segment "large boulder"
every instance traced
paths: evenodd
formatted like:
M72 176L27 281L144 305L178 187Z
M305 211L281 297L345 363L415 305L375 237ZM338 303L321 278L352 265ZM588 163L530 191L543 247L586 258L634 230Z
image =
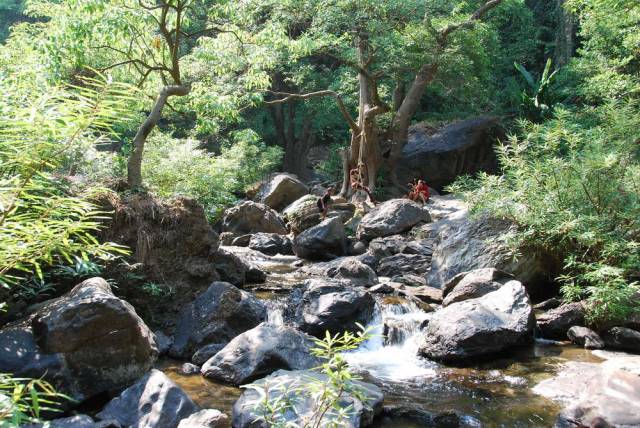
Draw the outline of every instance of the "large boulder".
M447 283L443 289L443 294L444 298L443 303L444 306L457 302L480 297L488 293L496 290L509 281L513 279L511 275L493 268L487 268L483 269L479 269L457 275L452 280Z
M293 250L296 255L301 258L313 260L326 260L345 255L347 251L347 244L345 228L342 222L339 218L328 218L319 224L308 229L296 236L293 242Z
M78 285L63 297L44 303L26 319L7 326L0 332L0 372L8 372L18 376L44 378L50 381L63 392L80 401L127 386L149 370L157 358L157 348L153 334L128 303L114 296L108 283L103 278L91 278Z
M606 345L611 348L624 350L636 353L640 353L640 332L626 327L613 327L603 333L603 339Z
M258 233L251 236L248 246L249 248L263 253L269 255L277 255L275 254L289 255L293 255L292 242L287 236L271 233Z
M421 177L431 186L439 190L452 183L461 175L473 175L479 171L496 172L498 167L497 159L493 148L499 139L505 138L504 131L496 118L478 117L452 123L436 131L427 127L423 124L418 124L410 127L408 141L402 151L401 159L398 163L398 176L404 182L408 182L417 177Z
M533 388L534 392L562 403L566 406L561 412L554 426L558 428L583 427L611 427L628 428L640 426L640 359L636 357L617 357L600 364L577 362L565 363L555 377L543 381Z
M583 302L576 302L568 304L562 305L557 308L548 311L542 314L537 315L537 328L541 336L544 338L560 340L566 340L569 329L574 326L585 326L585 308Z
M325 278L332 278L350 281L351 284L357 286L371 287L377 283L377 276L373 269L360 261L355 257L343 257L331 261L311 264L300 269L300 274Z
M181 420L187 418L199 410L198 406L189 398L187 394L174 383L161 371L154 369L145 375L115 398L109 402L97 416L100 420L115 420L123 426L140 428L149 427L177 428Z
M246 282L247 270L251 267L239 257L222 246L217 252L214 263L216 270L218 273L221 281L228 282L237 287L242 287Z
M312 371L288 371L280 370L254 384L267 394L267 399L271 402L277 401L294 404L279 416L281 421L293 426L302 426L305 421L313 417L317 410L318 402L310 389L311 385L329 384L329 378L324 374ZM338 404L342 408L350 407L350 411L344 419L336 420L335 414L329 413L325 416L323 426L329 426L328 421L333 421L335 425L344 428L357 428L371 425L376 414L380 411L383 398L381 390L375 385L358 381L353 381L350 390L359 393L348 392L343 394ZM233 428L268 428L269 424L259 418L264 414L266 409L262 408L264 402L259 392L254 389L245 389L242 395L234 405L232 422Z
M410 275L423 276L428 272L430 267L431 257L419 254L407 254L401 253L381 259L377 266L376 271L380 276L393 277L400 277Z
M535 320L529 298L522 284L517 281L510 281L497 290L478 298L452 304L435 313L431 318L427 327L424 331L419 349L420 353L432 359L448 362L456 362L495 353L516 345L526 343L532 340Z
M318 196L310 195L305 195L288 206L281 214L292 232L296 235L318 224L323 220L317 206ZM339 217L344 224L352 218L355 212L355 205L344 202L340 202L338 198L332 198L332 203L330 204L327 216L330 218Z
M208 378L240 385L265 376L279 369L294 370L310 369L319 365L321 360L311 355L311 350L315 345L312 337L290 326L276 325L263 323L253 329L245 332L235 338L213 357L204 364L201 370L202 375Z
M375 303L374 297L362 288L354 287L348 282L330 279L309 279L293 290L285 307L284 314L285 319L295 325L303 331L317 337L324 337L326 330L332 334L341 333L345 331L359 331L357 323L365 325L372 319Z
M358 226L356 235L359 240L369 241L375 238L393 235L407 231L417 224L423 222L430 222L429 212L419 204L408 199L393 199L378 205L363 217Z
M432 246L433 244L433 239L413 239L400 235L393 235L385 237L373 239L369 244L368 251L378 260L398 254L414 254L426 256L431 256L433 252Z
M278 211L284 208L301 197L309 193L308 187L298 179L295 175L282 173L278 174L262 185L257 196L257 201Z
M263 204L249 201L244 202L226 210L223 218L222 227L223 232L230 232L235 236L258 233L259 232L274 233L286 235L287 231L284 223L276 211Z
M430 271L428 275L429 285L441 288L457 274L481 268L494 268L511 274L525 285L530 296L535 300L546 298L558 291L554 281L560 266L556 257L526 248L519 249L520 254L515 257L507 241L509 235L515 232L516 226L511 222L484 214L472 218L465 207L454 199L446 196L443 201L442 217L437 222L426 225L416 232L418 236L425 238L435 238ZM440 197L436 197L434 203L440 203Z
M238 335L256 326L266 319L266 309L263 303L247 292L243 291L228 283L220 282L213 282L208 289L183 309L175 333L174 342L169 354L177 358L188 359L201 347L208 344L225 344Z

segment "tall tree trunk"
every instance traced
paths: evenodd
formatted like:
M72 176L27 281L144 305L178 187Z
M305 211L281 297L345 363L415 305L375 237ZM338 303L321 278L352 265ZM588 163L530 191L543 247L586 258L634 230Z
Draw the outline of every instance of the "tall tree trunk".
M170 85L162 88L152 110L138 130L133 141L133 149L129 157L127 166L128 172L128 183L131 188L140 187L143 183L141 170L143 157L144 147L148 136L160 120L163 109L166 104L169 97L174 96L184 96L188 95L190 91L190 87L186 85Z
M574 53L575 49L575 43L576 29L575 18L569 11L565 9L565 0L556 0L556 19L557 25L555 37L554 61L557 68L566 65L569 61Z
M433 80L437 70L437 66L429 64L424 64L419 70L414 79L414 80L395 113L391 125L391 138L392 142L388 162L389 177L393 185L399 186L396 168L404 146L405 146L408 138L408 129L411 123L412 118L416 112L426 88Z

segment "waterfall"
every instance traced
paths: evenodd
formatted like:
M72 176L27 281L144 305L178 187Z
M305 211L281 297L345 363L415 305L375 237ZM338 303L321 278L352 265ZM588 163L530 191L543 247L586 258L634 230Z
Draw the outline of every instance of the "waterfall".
M284 325L283 313L284 311L284 306L287 300L283 298L275 298L267 300L264 301L267 311L267 317L266 321L271 324L278 325Z
M417 354L422 323L430 316L411 302L404 303L384 304L378 304L372 322L368 325L373 336L354 351L344 354L345 358L350 365L357 370L364 370L377 378L396 381L413 379L417 377L434 377L436 373L436 364L427 360L419 358Z

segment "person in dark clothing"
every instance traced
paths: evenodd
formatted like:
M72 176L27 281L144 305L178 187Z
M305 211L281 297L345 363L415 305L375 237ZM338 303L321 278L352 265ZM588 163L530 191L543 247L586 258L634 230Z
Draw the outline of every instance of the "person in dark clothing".
M330 205L332 201L331 197L335 194L335 187L329 187L323 195L317 201L318 210L322 215L322 219L326 218L328 211Z

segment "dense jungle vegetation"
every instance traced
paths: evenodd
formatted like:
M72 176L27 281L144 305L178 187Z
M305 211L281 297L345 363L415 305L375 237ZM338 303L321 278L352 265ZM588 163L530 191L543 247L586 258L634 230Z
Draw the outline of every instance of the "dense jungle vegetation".
M211 222L272 171L286 171L316 182L334 182L348 193L348 170L362 161L367 165L366 182L382 199L399 185L394 171L410 125L424 120L434 127L477 115L499 116L510 137L497 145L501 173L462 177L446 190L463 195L477 213L486 210L514 221L519 229L511 238L515 256L524 245L554 252L564 261L559 281L566 300L589 299L592 324L625 318L638 310L640 267L640 3L632 0L216 0L1 0L0 7L0 273L2 301L46 293L53 287L51 277L98 271L105 260L125 254L129 249L94 238L104 214L94 203L96 193L108 191L130 193L147 191L164 200L182 194L202 203ZM325 153L311 165L315 152Z

